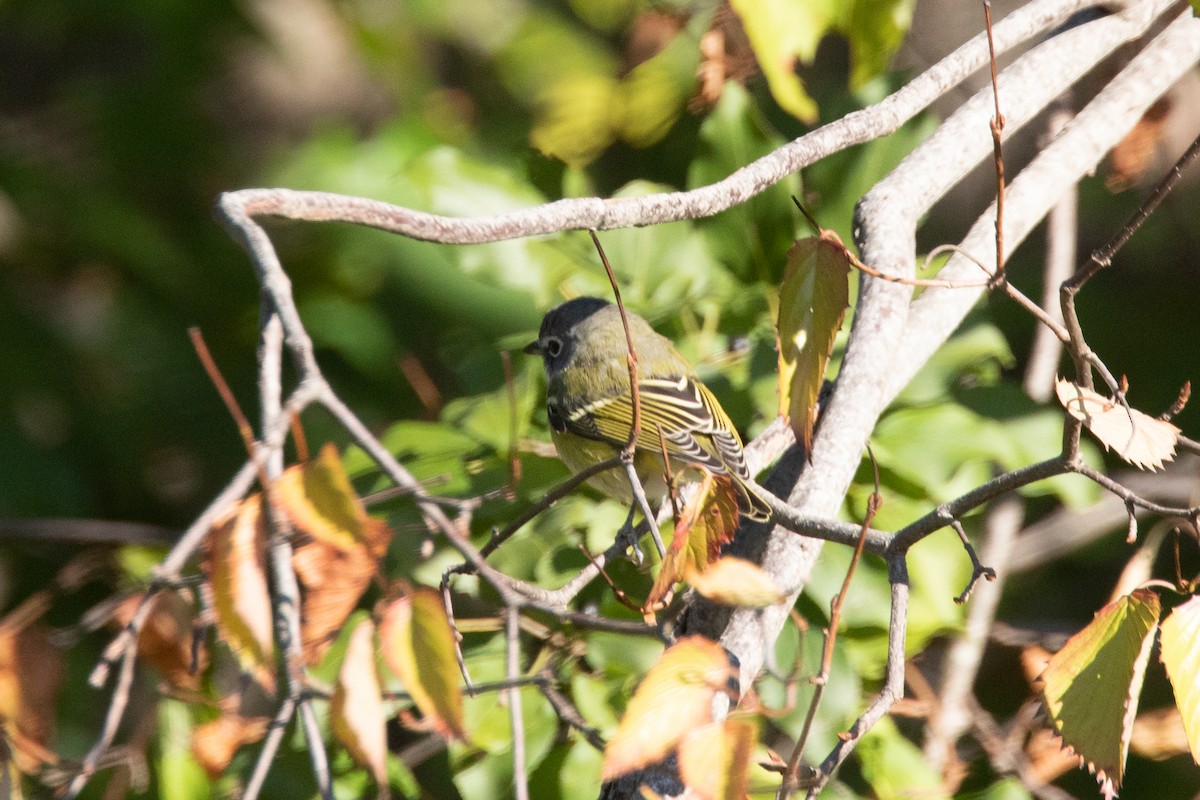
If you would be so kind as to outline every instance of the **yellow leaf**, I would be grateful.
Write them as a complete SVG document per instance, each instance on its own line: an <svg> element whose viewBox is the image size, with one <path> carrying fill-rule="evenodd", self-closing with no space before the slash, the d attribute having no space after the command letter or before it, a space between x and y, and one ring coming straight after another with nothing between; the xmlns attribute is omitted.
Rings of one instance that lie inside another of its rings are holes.
<svg viewBox="0 0 1200 800"><path fill-rule="evenodd" d="M208 537L206 553L206 571L212 588L218 628L222 639L236 655L241 665L269 692L275 692L273 621L265 567L265 537L261 517L261 497L257 494L247 498L229 514L215 524Z"/></svg>
<svg viewBox="0 0 1200 800"><path fill-rule="evenodd" d="M378 522L367 515L364 505L354 491L333 444L326 444L317 459L287 468L275 484L275 497L297 531L314 539L344 550L352 549L363 543L372 543L370 527Z"/></svg>
<svg viewBox="0 0 1200 800"><path fill-rule="evenodd" d="M710 600L727 605L752 608L761 608L783 602L784 596L774 582L760 567L746 560L730 556L719 558L702 572L690 567L686 573L686 580L699 593Z"/></svg>
<svg viewBox="0 0 1200 800"><path fill-rule="evenodd" d="M462 700L453 631L446 615L441 595L433 590L423 588L390 601L382 614L380 632L386 663L403 685L424 717L439 734L446 738L465 739Z"/></svg>
<svg viewBox="0 0 1200 800"><path fill-rule="evenodd" d="M757 732L754 724L745 718L732 718L722 722L714 722L696 729L685 736L679 747L679 765L681 777L685 785L703 800L742 800L746 795L747 777Z"/></svg>
<svg viewBox="0 0 1200 800"><path fill-rule="evenodd" d="M712 703L716 693L726 691L728 683L735 673L723 648L717 643L699 636L691 636L678 641L664 652L657 663L651 668L632 697L616 732L606 747L602 778L607 781L662 759L687 733L712 720Z"/></svg>
<svg viewBox="0 0 1200 800"><path fill-rule="evenodd" d="M787 417L799 441L810 451L818 397L836 335L841 326L849 301L849 279L850 263L845 248L835 234L824 232L822 236L798 240L789 251L787 265L780 288L777 328L779 340L779 382L780 414Z"/></svg>
<svg viewBox="0 0 1200 800"><path fill-rule="evenodd" d="M1200 765L1200 597L1195 596L1174 609L1163 622L1161 633L1161 657L1175 692L1176 704L1183 718L1183 724L1194 760Z"/></svg>
<svg viewBox="0 0 1200 800"><path fill-rule="evenodd" d="M731 0L731 6L739 17L775 100L787 112L807 123L816 122L818 106L805 89L796 71L797 61L806 62L811 60L821 39L830 28L831 19L822 17L823 4L796 2L792 0Z"/></svg>
<svg viewBox="0 0 1200 800"><path fill-rule="evenodd" d="M1096 775L1107 793L1120 787L1141 688L1157 624L1160 606L1158 595L1142 588L1100 609L1089 625L1069 639L1066 645L1053 656L1043 676L1045 700L1052 719L1065 744L1072 747Z"/></svg>
<svg viewBox="0 0 1200 800"><path fill-rule="evenodd" d="M352 633L332 697L330 709L332 730L356 761L369 769L377 784L380 797L388 797L387 768L386 716L375 662L374 625L370 620L364 620L357 625Z"/></svg>
<svg viewBox="0 0 1200 800"><path fill-rule="evenodd" d="M1171 423L1155 418L1135 409L1127 409L1120 404L1093 391L1083 388L1060 378L1056 383L1056 392L1060 402L1071 416L1081 421L1106 448L1115 451L1121 458L1139 468L1154 471L1163 468L1164 462L1173 460L1180 430Z"/></svg>

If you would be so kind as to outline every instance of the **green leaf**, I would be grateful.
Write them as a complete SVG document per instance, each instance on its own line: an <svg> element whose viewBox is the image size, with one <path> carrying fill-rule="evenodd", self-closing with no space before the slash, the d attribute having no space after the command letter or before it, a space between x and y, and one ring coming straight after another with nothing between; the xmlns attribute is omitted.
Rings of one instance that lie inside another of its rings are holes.
<svg viewBox="0 0 1200 800"><path fill-rule="evenodd" d="M779 339L779 378L780 414L787 416L798 440L810 451L815 422L817 400L836 335L841 326L849 301L849 279L850 264L844 247L834 234L832 240L824 236L799 239L788 253L788 263L780 289L777 327Z"/></svg>
<svg viewBox="0 0 1200 800"><path fill-rule="evenodd" d="M1099 610L1090 624L1069 639L1067 643L1051 660L1043 676L1045 699L1053 721L1064 742L1084 759L1108 794L1120 787L1139 696L1158 620L1160 601L1153 591L1142 589L1122 597Z"/></svg>
<svg viewBox="0 0 1200 800"><path fill-rule="evenodd" d="M781 108L809 125L817 120L818 109L795 70L797 62L806 63L811 62L821 38L831 29L838 13L836 3L814 2L797 3L790 0L732 0L731 5L740 18L761 69L768 82L772 95Z"/></svg>
<svg viewBox="0 0 1200 800"><path fill-rule="evenodd" d="M864 736L856 751L862 766L863 774L879 800L907 800L917 796L934 800L950 796L940 775L929 766L920 749L901 734L890 717L884 717Z"/></svg>
<svg viewBox="0 0 1200 800"><path fill-rule="evenodd" d="M1188 741L1194 760L1200 764L1200 596L1195 596L1172 611L1162 623L1161 639L1162 659L1174 689L1177 705L1182 716Z"/></svg>
<svg viewBox="0 0 1200 800"><path fill-rule="evenodd" d="M886 70L908 31L911 25L913 11L916 5L915 0L855 0L851 4L844 30L850 42L852 62L850 81L851 89L856 90L868 81Z"/></svg>
<svg viewBox="0 0 1200 800"><path fill-rule="evenodd" d="M782 271L787 251L793 243L796 217L789 197L800 193L799 173L793 173L747 201L696 223L716 258L729 270L745 281L756 279L775 284ZM738 84L730 82L724 87L720 101L706 117L699 130L696 155L689 166L686 185L691 189L710 184L725 178L738 169L775 150L786 142L784 138L774 131L758 110L746 90Z"/></svg>

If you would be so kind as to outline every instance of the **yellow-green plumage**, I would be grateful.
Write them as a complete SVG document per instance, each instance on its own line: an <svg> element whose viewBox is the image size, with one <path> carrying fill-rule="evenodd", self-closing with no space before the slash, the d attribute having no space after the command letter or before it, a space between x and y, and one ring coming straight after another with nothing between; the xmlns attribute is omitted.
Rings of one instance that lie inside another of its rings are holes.
<svg viewBox="0 0 1200 800"><path fill-rule="evenodd" d="M629 439L633 418L625 335L618 308L600 299L582 297L552 309L544 318L538 338L525 351L542 355L548 378L547 409L559 456L574 473L617 454ZM732 476L741 496L740 512L756 519L769 518L769 507L744 484L749 478L739 436L723 409L669 340L654 331L640 316L626 312L638 359L638 376L641 423L635 450L635 466L650 497L665 495L661 454L663 439L674 473L700 467L716 476ZM611 496L631 504L633 493L624 471L609 470L589 480L590 485Z"/></svg>

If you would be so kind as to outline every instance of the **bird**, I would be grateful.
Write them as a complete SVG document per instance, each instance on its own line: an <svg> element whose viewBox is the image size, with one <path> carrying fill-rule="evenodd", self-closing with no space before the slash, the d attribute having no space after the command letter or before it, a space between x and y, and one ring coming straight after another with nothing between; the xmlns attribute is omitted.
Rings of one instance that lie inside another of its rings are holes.
<svg viewBox="0 0 1200 800"><path fill-rule="evenodd" d="M574 474L620 453L629 441L633 420L627 342L619 308L603 298L579 297L556 306L544 316L537 339L524 348L524 353L541 356L547 379L546 411L558 456ZM625 312L637 356L640 421L633 464L649 498L667 496L662 455L664 445L673 472L684 478L701 477L700 469L718 478L729 477L737 492L739 513L758 522L770 519L770 506L747 484L751 480L740 437L720 403L670 341L635 313ZM630 505L632 521L634 495L626 472L612 468L590 478L588 483L604 494Z"/></svg>

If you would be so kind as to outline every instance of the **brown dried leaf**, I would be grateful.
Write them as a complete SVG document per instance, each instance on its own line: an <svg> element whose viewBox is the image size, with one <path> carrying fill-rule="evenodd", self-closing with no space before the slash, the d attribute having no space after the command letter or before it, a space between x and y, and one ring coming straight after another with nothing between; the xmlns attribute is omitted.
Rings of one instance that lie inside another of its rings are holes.
<svg viewBox="0 0 1200 800"><path fill-rule="evenodd" d="M275 671L272 609L265 570L265 535L261 515L261 496L257 494L247 498L213 527L207 539L205 567L212 589L219 633L244 668L268 691L273 693L275 688Z"/></svg>
<svg viewBox="0 0 1200 800"><path fill-rule="evenodd" d="M463 708L454 634L446 614L441 595L434 590L422 588L392 600L383 612L379 628L385 662L403 685L424 717L437 733L446 738L465 740Z"/></svg>
<svg viewBox="0 0 1200 800"><path fill-rule="evenodd" d="M270 717L244 717L234 713L226 713L214 720L197 726L192 732L192 753L212 781L223 775L240 746L260 741L266 733L270 721Z"/></svg>
<svg viewBox="0 0 1200 800"><path fill-rule="evenodd" d="M344 549L313 539L295 548L293 555L293 565L303 588L302 611L302 639L306 662L313 665L321 659L378 571L378 557L374 554L385 552L392 533L384 521L372 519L362 530L368 540Z"/></svg>
<svg viewBox="0 0 1200 800"><path fill-rule="evenodd" d="M7 738L12 744L17 768L24 773L34 772L50 755L46 750L54 738L56 723L56 702L64 671L61 654L51 641L50 631L39 623L19 628L0 626L0 713Z"/></svg>
<svg viewBox="0 0 1200 800"><path fill-rule="evenodd" d="M1136 409L1127 409L1122 405L1091 390L1085 389L1060 378L1056 383L1056 392L1060 402L1071 416L1081 421L1107 449L1111 449L1127 462L1139 468L1153 471L1162 469L1165 461L1173 460L1180 429L1168 422L1150 416Z"/></svg>
<svg viewBox="0 0 1200 800"><path fill-rule="evenodd" d="M207 655L202 646L197 652L196 670L192 670L192 627L194 616L192 606L174 591L160 591L149 601L153 606L138 639L138 657L159 672L163 679L177 687L193 690L199 687L199 675L206 665ZM145 595L137 594L124 599L114 613L114 622L123 627L129 623Z"/></svg>
<svg viewBox="0 0 1200 800"><path fill-rule="evenodd" d="M375 661L374 624L369 620L364 620L357 625L352 633L332 697L330 710L332 730L355 760L369 769L379 788L379 797L388 797L387 765L386 718Z"/></svg>
<svg viewBox="0 0 1200 800"><path fill-rule="evenodd" d="M699 636L691 636L678 641L664 652L639 685L605 751L602 778L607 781L660 760L673 749L687 733L712 721L712 701L717 693L725 691L728 683L735 673L723 648L717 643Z"/></svg>

